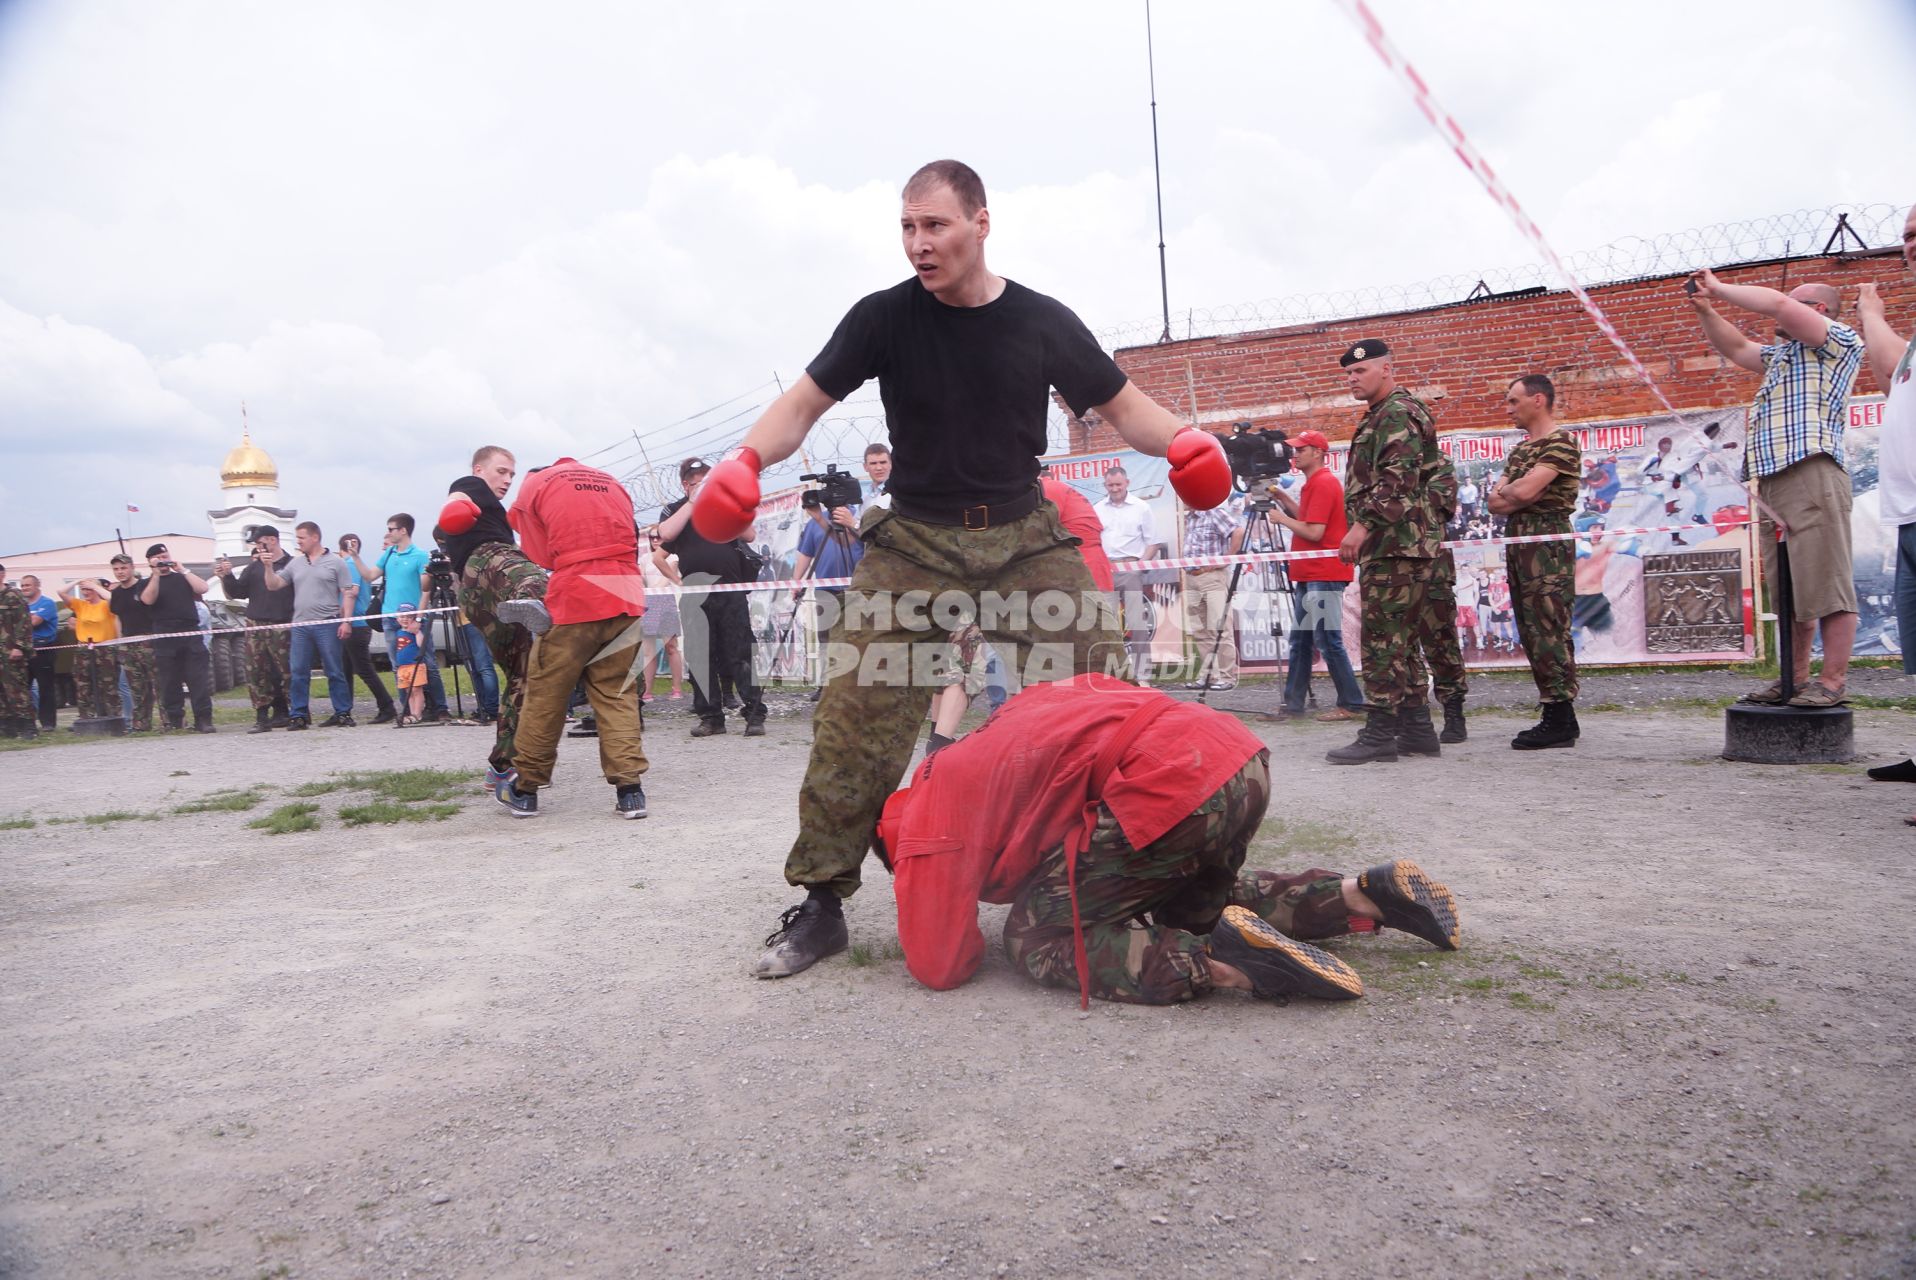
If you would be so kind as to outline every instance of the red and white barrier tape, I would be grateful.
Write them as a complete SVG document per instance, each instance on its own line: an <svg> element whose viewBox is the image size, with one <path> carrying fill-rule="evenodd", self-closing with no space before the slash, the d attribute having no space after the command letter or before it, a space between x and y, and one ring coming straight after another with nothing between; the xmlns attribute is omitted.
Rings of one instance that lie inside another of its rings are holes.
<svg viewBox="0 0 1916 1280"><path fill-rule="evenodd" d="M1447 549L1496 547L1562 541L1601 540L1661 533L1709 532L1712 537L1755 522L1749 519L1739 519L1719 525L1684 524L1638 527L1605 527L1584 532L1520 535L1450 540L1440 544ZM1335 549L1196 556L1128 562L1130 566L1144 570L1212 568L1334 558L1340 553ZM710 594L759 591L788 591L810 587L836 589L848 587L854 579L842 577L723 584L683 585L678 590L683 594Z"/></svg>
<svg viewBox="0 0 1916 1280"><path fill-rule="evenodd" d="M374 614L359 614L350 619L334 618L272 624L256 624L249 622L242 628L201 629L118 637L110 640L58 645L35 645L35 652L48 652L67 649L80 650L120 646L169 638L202 637L217 634L241 634L254 631L289 630L305 627L324 626L337 627L341 621L357 621L374 618L395 618L403 616L397 612ZM453 606L406 611L418 616L458 612Z"/></svg>
<svg viewBox="0 0 1916 1280"><path fill-rule="evenodd" d="M1704 442L1703 434L1689 423L1605 313L1577 279L1515 197L1480 154L1455 120L1444 110L1418 72L1393 43L1365 0L1334 0L1358 26L1370 48L1407 89L1421 114L1450 146L1453 153L1542 256L1607 339L1616 348L1663 409L1675 419L1676 429ZM1769 516L1781 535L1785 522L1753 493L1752 505ZM1728 467L1712 453L1706 453L1705 459L1728 473ZM1742 485L1743 476L1732 477Z"/></svg>

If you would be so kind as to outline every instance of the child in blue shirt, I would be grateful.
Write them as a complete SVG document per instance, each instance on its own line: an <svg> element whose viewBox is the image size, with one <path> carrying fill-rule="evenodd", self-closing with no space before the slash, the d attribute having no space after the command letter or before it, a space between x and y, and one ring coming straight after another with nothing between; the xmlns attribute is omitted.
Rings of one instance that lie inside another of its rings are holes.
<svg viewBox="0 0 1916 1280"><path fill-rule="evenodd" d="M392 646L391 655L396 684L401 698L406 699L405 710L397 722L397 727L407 727L419 724L423 713L427 672L423 659L422 623L413 604L401 605L391 634Z"/></svg>

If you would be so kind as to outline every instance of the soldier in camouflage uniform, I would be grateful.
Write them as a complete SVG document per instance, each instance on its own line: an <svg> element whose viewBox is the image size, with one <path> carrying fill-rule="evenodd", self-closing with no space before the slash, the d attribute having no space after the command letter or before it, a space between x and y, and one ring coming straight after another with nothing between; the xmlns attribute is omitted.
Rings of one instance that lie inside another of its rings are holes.
<svg viewBox="0 0 1916 1280"><path fill-rule="evenodd" d="M1098 669L1122 658L1108 610L1038 476L1053 391L1078 415L1094 412L1132 448L1169 460L1168 480L1188 505L1209 510L1230 495L1229 466L1215 437L1181 422L1130 383L1078 317L1059 302L990 272L983 253L991 222L982 181L969 166L947 159L923 166L903 188L900 225L913 277L857 301L801 378L760 415L738 447L712 469L688 510L700 536L722 543L750 524L760 503L759 472L796 454L824 412L876 377L895 453L888 510L865 510L860 531L867 548L825 647L830 678L815 714L813 749L799 800L800 832L786 860L786 879L808 896L786 912L754 971L759 977L785 977L847 947L842 899L855 891L874 822L903 770L947 656L946 635L973 619L1001 655L1027 666L1034 651L1048 658L1049 672L1018 674L1039 680ZM963 609L924 608L948 591Z"/></svg>
<svg viewBox="0 0 1916 1280"><path fill-rule="evenodd" d="M1336 999L1361 995L1361 980L1341 961L1306 942L1352 932L1354 919L1405 928L1441 947L1454 948L1459 932L1449 892L1410 862L1388 863L1353 878L1319 868L1295 874L1243 870L1244 857L1269 802L1268 754L1256 738L1226 714L1095 675L1029 688L972 735L928 758L907 788L888 800L876 843L894 870L901 946L913 975L938 990L959 985L975 970L984 950L976 901L1010 901L1003 946L1013 964L1044 985L1078 990L1083 997L1142 1004L1176 1004L1222 988L1247 989L1260 996L1308 995Z"/></svg>
<svg viewBox="0 0 1916 1280"><path fill-rule="evenodd" d="M29 692L29 663L34 651L33 637L34 619L23 596L5 580L5 567L0 564L0 733L7 737L32 739L37 737L36 714Z"/></svg>
<svg viewBox="0 0 1916 1280"><path fill-rule="evenodd" d="M1368 704L1366 724L1354 743L1326 754L1335 765L1395 760L1400 752L1435 756L1442 752L1427 701L1427 669L1422 653L1439 648L1439 624L1447 626L1451 645L1455 646L1454 599L1445 625L1442 603L1432 603L1431 592L1438 576L1445 525L1457 499L1454 469L1439 447L1434 418L1427 405L1396 384L1392 354L1382 339L1367 339L1352 345L1340 356L1353 396L1369 406L1352 440L1345 488L1349 528L1339 556L1359 565L1362 680Z"/></svg>
<svg viewBox="0 0 1916 1280"><path fill-rule="evenodd" d="M1568 540L1506 546L1504 550L1519 637L1530 662L1543 710L1540 723L1517 734L1512 748L1523 750L1574 746L1580 733L1573 706L1578 690L1571 618L1575 595L1575 543ZM1574 437L1553 422L1554 388L1547 376L1530 375L1510 383L1505 402L1508 411L1527 436L1508 454L1502 479L1489 495L1489 510L1506 516L1506 535L1570 534L1578 498L1582 456Z"/></svg>
<svg viewBox="0 0 1916 1280"><path fill-rule="evenodd" d="M257 716L253 734L288 727L290 723L289 703L291 631L285 626L293 617L293 588L290 580L278 589L268 587L264 578L267 566L283 576L293 557L282 549L278 529L262 525L253 531L254 543L249 559L237 575L229 558L222 554L213 566L228 600L246 600L244 644L250 700Z"/></svg>
<svg viewBox="0 0 1916 1280"><path fill-rule="evenodd" d="M484 446L473 455L471 473L455 481L448 490L452 496L432 534L460 577L458 604L471 622L480 628L507 681L501 693L494 745L488 757L487 786L494 789L510 773L533 641L551 625L544 603L548 575L519 549L502 500L516 475L516 459L500 446Z"/></svg>
<svg viewBox="0 0 1916 1280"><path fill-rule="evenodd" d="M110 601L122 640L150 635L154 629L150 608L139 600L145 582L136 575L131 557L123 553L112 557L110 565L113 576ZM133 716L129 729L134 732L151 732L156 698L156 663L152 645L144 640L118 646L121 668L127 679L133 706Z"/></svg>

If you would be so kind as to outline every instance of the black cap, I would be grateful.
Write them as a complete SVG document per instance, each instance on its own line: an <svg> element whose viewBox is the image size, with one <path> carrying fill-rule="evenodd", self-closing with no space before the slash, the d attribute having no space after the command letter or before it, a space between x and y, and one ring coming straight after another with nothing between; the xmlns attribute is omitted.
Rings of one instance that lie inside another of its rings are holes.
<svg viewBox="0 0 1916 1280"><path fill-rule="evenodd" d="M1390 347L1381 339L1370 338L1361 340L1349 347L1339 358L1339 366L1346 367L1363 361L1391 355Z"/></svg>
<svg viewBox="0 0 1916 1280"><path fill-rule="evenodd" d="M168 553L168 549L164 543L156 543L149 546L146 550L145 555L148 560L159 555L163 555Z"/></svg>

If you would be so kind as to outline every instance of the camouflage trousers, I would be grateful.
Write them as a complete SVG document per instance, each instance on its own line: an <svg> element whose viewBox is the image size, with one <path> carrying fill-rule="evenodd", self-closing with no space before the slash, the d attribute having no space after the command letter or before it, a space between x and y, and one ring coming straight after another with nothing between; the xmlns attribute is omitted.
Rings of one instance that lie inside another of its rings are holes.
<svg viewBox="0 0 1916 1280"><path fill-rule="evenodd" d="M244 636L248 686L251 704L255 710L270 708L285 711L288 706L291 631L284 629L267 629L262 625L248 621Z"/></svg>
<svg viewBox="0 0 1916 1280"><path fill-rule="evenodd" d="M133 722L129 727L132 731L147 732L152 730L156 691L156 662L151 643L141 641L120 646L120 663L127 678L134 707Z"/></svg>
<svg viewBox="0 0 1916 1280"><path fill-rule="evenodd" d="M29 690L30 680L28 659L24 657L17 660L8 657L4 649L0 649L0 721L35 720L37 715Z"/></svg>
<svg viewBox="0 0 1916 1280"><path fill-rule="evenodd" d="M1542 703L1575 701L1578 687L1571 618L1574 595L1575 544L1567 541L1509 546L1504 550L1509 584L1519 638L1529 661Z"/></svg>
<svg viewBox="0 0 1916 1280"><path fill-rule="evenodd" d="M120 671L119 646L108 646L97 648L81 648L73 652L73 671L76 689L76 718L118 718L122 712L118 683Z"/></svg>
<svg viewBox="0 0 1916 1280"><path fill-rule="evenodd" d="M785 862L785 878L795 886L830 886L842 897L854 894L882 805L900 781L933 694L946 685L953 659L949 635L972 622L1026 683L1059 679L1092 670L1123 676L1128 666L1109 600L1097 589L1055 507L1047 502L1020 519L980 531L927 523L867 507L860 532L867 547L823 648L827 682L813 719L814 742L799 799L800 832Z"/></svg>
<svg viewBox="0 0 1916 1280"><path fill-rule="evenodd" d="M1296 874L1241 870L1248 847L1264 815L1269 797L1268 755L1262 751L1186 819L1142 849L1133 848L1109 809L1101 805L1089 845L1077 862L1077 895L1088 960L1091 996L1107 1001L1165 1005L1193 999L1212 987L1207 937L1227 905L1243 905L1289 936L1304 939L1334 936L1349 931L1340 873L1316 869ZM1003 932L1006 953L1011 962L1043 985L1077 989L1071 895L1063 847L1050 851L1015 899Z"/></svg>
<svg viewBox="0 0 1916 1280"><path fill-rule="evenodd" d="M1428 671L1422 652L1431 606L1428 599L1435 567L1432 561L1403 558L1381 558L1364 563L1359 571L1361 680L1368 705L1388 712L1426 703Z"/></svg>
<svg viewBox="0 0 1916 1280"><path fill-rule="evenodd" d="M1432 678L1436 700L1443 702L1466 697L1468 687L1456 622L1455 582L1456 578L1454 556L1447 547L1432 562L1433 568L1424 611L1420 617L1416 632L1419 648Z"/></svg>
<svg viewBox="0 0 1916 1280"><path fill-rule="evenodd" d="M488 542L473 551L464 568L458 602L470 621L479 626L507 680L500 699L495 742L488 759L492 768L502 772L512 767L516 734L525 693L532 638L523 628L499 621L494 609L507 599L545 599L547 573L511 544Z"/></svg>

